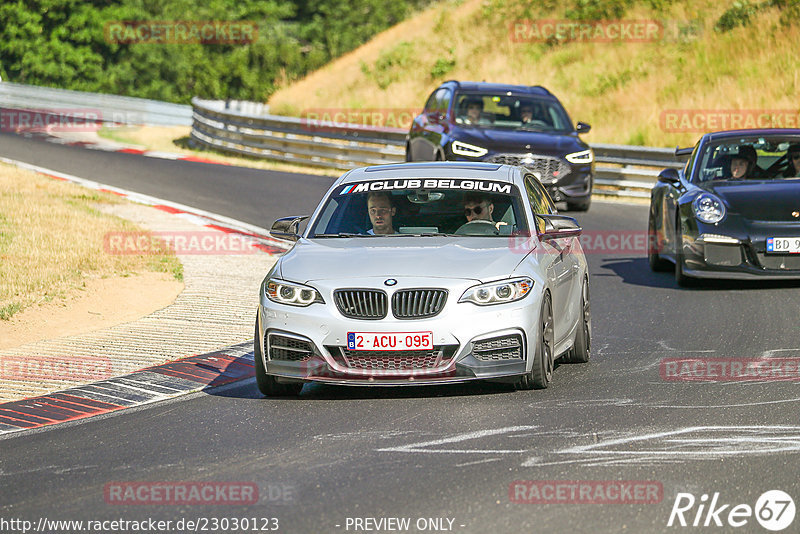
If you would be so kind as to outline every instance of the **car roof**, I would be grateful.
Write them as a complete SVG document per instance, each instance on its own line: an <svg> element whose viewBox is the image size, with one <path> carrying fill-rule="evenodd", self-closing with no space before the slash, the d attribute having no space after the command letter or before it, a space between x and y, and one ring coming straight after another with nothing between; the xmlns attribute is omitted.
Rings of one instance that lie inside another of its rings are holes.
<svg viewBox="0 0 800 534"><path fill-rule="evenodd" d="M340 184L366 181L405 178L447 178L486 179L513 183L516 177L521 175L524 170L516 166L476 162L420 162L418 163L406 163L370 166L353 169L341 177L339 181Z"/></svg>
<svg viewBox="0 0 800 534"><path fill-rule="evenodd" d="M533 86L493 83L481 82L463 81L450 80L444 84L453 84L457 88L464 91L473 91L498 92L509 91L516 94L524 94L540 96L553 96L552 93L542 86Z"/></svg>
<svg viewBox="0 0 800 534"><path fill-rule="evenodd" d="M744 137L769 136L789 136L796 135L800 136L800 129L790 129L770 128L768 129L750 129L730 130L707 133L705 136L708 141L718 140L727 138Z"/></svg>

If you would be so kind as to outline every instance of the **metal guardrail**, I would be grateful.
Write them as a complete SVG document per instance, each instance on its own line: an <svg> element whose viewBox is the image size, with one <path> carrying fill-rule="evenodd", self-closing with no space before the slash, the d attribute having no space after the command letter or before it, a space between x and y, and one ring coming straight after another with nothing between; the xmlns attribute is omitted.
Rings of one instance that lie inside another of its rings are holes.
<svg viewBox="0 0 800 534"><path fill-rule="evenodd" d="M192 140L199 145L226 152L285 162L344 170L367 165L401 162L405 160L405 140L407 131L394 128L377 128L359 125L340 125L284 116L245 113L222 101L210 101L193 98L193 117ZM669 167L678 168L684 165L685 158L675 157L674 149L620 145L598 144L592 146L596 159L595 189L598 193L616 196L649 198L649 192L662 169Z"/></svg>
<svg viewBox="0 0 800 534"><path fill-rule="evenodd" d="M60 116L85 115L88 111L100 121L106 123L166 126L181 125L192 125L192 106L173 104L147 99L34 86L5 82L0 82L0 109L29 110L38 114Z"/></svg>

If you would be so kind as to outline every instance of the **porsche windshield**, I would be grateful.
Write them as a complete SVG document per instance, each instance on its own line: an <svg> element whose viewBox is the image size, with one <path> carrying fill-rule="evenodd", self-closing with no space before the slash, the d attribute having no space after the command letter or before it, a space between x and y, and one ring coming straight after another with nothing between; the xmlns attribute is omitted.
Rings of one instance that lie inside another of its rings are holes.
<svg viewBox="0 0 800 534"><path fill-rule="evenodd" d="M310 238L453 235L484 236L507 236L526 232L528 227L518 189L509 183L487 180L455 179L395 179L346 184L337 188L327 200L309 234Z"/></svg>
<svg viewBox="0 0 800 534"><path fill-rule="evenodd" d="M699 168L696 180L703 182L714 180L776 180L800 178L800 137L763 137L729 138L709 143L700 155Z"/></svg>
<svg viewBox="0 0 800 534"><path fill-rule="evenodd" d="M574 130L565 111L557 101L544 99L526 95L491 94L481 93L459 93L454 104L454 112L456 124L479 128L521 130L567 133Z"/></svg>

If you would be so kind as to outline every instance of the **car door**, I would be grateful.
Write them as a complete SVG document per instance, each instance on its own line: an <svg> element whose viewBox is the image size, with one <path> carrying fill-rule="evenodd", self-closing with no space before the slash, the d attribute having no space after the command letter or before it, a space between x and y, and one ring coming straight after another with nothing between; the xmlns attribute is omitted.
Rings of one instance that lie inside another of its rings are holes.
<svg viewBox="0 0 800 534"><path fill-rule="evenodd" d="M427 125L425 129L424 136L428 149L426 153L427 160L437 160L444 159L444 155L442 151L442 139L446 130L447 118L447 110L450 100L450 90L446 88L439 88L435 94L435 104L432 110L427 115Z"/></svg>
<svg viewBox="0 0 800 534"><path fill-rule="evenodd" d="M539 244L542 250L539 258L546 267L546 272L551 294L553 310L555 342L559 343L568 335L577 317L577 309L573 302L575 300L578 282L577 277L579 266L577 259L571 252L574 238L561 238L557 239L542 240ZM539 182L531 173L525 176L526 192L533 212L544 215L554 214L555 210L546 192ZM536 219L537 232L541 233L545 228L541 219Z"/></svg>
<svg viewBox="0 0 800 534"><path fill-rule="evenodd" d="M429 97L421 114L415 117L410 128L407 161L428 161L433 159L434 151L434 147L430 144L428 130L430 126L430 119L435 113L437 108L436 97L438 93L438 88Z"/></svg>

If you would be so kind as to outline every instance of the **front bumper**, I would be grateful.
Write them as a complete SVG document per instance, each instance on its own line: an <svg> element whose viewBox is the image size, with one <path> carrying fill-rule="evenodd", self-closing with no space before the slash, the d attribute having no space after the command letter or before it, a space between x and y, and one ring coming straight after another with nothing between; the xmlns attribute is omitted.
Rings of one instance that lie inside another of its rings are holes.
<svg viewBox="0 0 800 534"><path fill-rule="evenodd" d="M389 317L379 321L350 319L341 315L332 301L300 308L276 304L262 296L257 317L260 348L266 373L284 381L315 381L335 384L383 386L440 384L482 379L510 381L531 370L530 360L538 343L538 329L530 327L537 324L542 294L532 293L515 303L483 307L468 303L449 302L438 316L426 319L400 320ZM346 350L348 332L370 332L381 333L433 331L434 351L383 351L379 353L359 353ZM286 345L294 346L293 353L281 352Z"/></svg>
<svg viewBox="0 0 800 534"><path fill-rule="evenodd" d="M766 237L800 236L800 225L796 228L778 226L747 235L725 235L706 232L696 237L684 235L683 240L684 271L686 275L698 278L711 278L736 280L779 279L800 279L800 254L767 254L766 249Z"/></svg>
<svg viewBox="0 0 800 534"><path fill-rule="evenodd" d="M537 176L554 202L566 201L571 202L578 202L590 199L592 191L594 170L594 164L574 164L567 162L563 157L548 155L536 155L529 153L496 153L491 151L482 158L472 158L450 154L449 159L460 161L483 161L489 163L493 163L515 165L524 167Z"/></svg>

